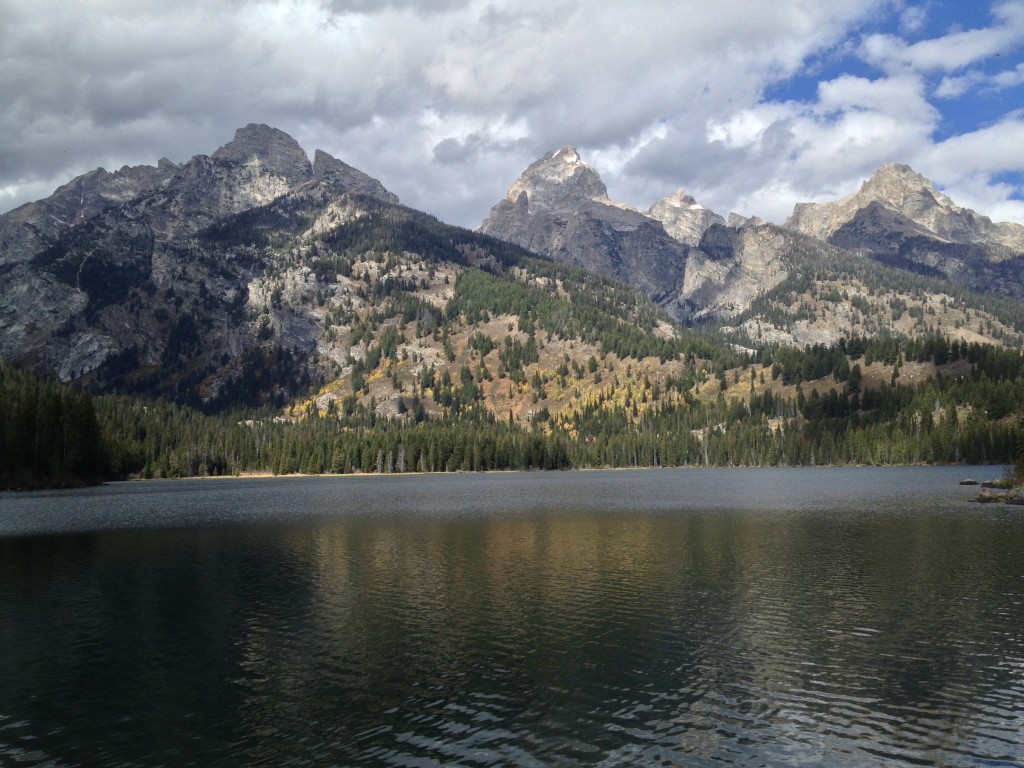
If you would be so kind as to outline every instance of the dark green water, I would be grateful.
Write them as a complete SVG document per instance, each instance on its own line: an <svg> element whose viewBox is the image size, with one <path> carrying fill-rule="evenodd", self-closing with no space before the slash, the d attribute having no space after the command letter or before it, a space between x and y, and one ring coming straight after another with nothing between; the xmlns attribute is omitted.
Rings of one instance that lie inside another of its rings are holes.
<svg viewBox="0 0 1024 768"><path fill-rule="evenodd" d="M978 489L957 486L961 476L996 477L999 469L901 469L725 470L246 480L120 484L78 493L0 494L0 765L52 766L649 765L718 766L1022 766L1024 758L1024 509L968 503Z"/></svg>

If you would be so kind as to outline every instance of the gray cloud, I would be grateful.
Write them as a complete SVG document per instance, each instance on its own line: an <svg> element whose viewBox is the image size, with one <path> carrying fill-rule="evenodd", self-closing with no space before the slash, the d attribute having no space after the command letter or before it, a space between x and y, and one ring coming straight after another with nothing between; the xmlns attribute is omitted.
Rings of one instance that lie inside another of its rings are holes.
<svg viewBox="0 0 1024 768"><path fill-rule="evenodd" d="M1016 217L1006 186L983 184L1001 169L988 167L972 173L961 150L957 164L937 162L933 134L941 115L930 102L950 103L926 92L926 71L946 45L964 60L979 61L986 52L1016 50L1020 2L995 5L991 29L909 44L894 35L914 17L914 4L884 0L756 0L712 6L700 0L655 0L634 6L611 0L304 0L259 3L143 0L122 4L0 1L0 136L0 211L45 195L75 175L99 166L110 168L212 152L248 122L265 122L292 134L310 153L319 147L380 179L406 202L454 223L475 227L527 164L553 147L576 144L603 176L613 197L644 206L682 185L714 209L781 218L797 199L816 199L857 184L878 163L895 160L928 164L980 201ZM817 56L841 47L880 65L876 79L833 76L804 102L765 102L766 88L807 71ZM861 41L861 25L886 19L894 33ZM1002 135L1012 136L1021 116L1006 115ZM975 146L969 139L945 148Z"/></svg>
<svg viewBox="0 0 1024 768"><path fill-rule="evenodd" d="M353 13L357 13L371 15L398 10L410 11L415 13L426 14L442 12L465 7L469 4L471 0L433 0L427 4L419 0L327 0L321 4L325 10L332 14L343 16Z"/></svg>

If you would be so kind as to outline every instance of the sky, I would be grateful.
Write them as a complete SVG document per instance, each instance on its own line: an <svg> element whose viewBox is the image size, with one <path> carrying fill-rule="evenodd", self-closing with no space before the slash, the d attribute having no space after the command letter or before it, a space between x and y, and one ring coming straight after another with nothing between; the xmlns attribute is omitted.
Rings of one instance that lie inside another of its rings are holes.
<svg viewBox="0 0 1024 768"><path fill-rule="evenodd" d="M0 0L0 212L43 197L82 172L211 154L247 123L267 123L292 135L310 155L319 148L379 179L406 204L474 229L527 166L550 150L572 144L601 175L612 199L643 209L682 187L708 208L782 223L797 202L826 202L852 193L878 168L891 161L909 164L957 202L1001 221L1024 222L1024 0L644 0L285 0L259 3L240 0Z"/></svg>

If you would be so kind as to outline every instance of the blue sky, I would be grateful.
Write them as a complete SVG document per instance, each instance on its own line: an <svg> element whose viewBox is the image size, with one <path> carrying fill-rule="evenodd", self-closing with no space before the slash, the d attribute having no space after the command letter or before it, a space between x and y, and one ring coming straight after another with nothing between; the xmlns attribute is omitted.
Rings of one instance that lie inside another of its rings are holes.
<svg viewBox="0 0 1024 768"><path fill-rule="evenodd" d="M999 10L1019 5L1015 3L955 2L945 0L918 3L893 3L868 16L836 44L808 56L799 72L770 85L765 90L764 101L809 104L816 102L820 83L847 76L876 81L886 78L886 69L864 56L865 39L891 38L909 46L917 44L940 45L958 35L982 33L1000 25ZM994 126L1024 107L1024 54L1019 30L1016 35L1007 35L1007 45L993 44L986 52L980 43L979 52L964 66L922 68L919 74L937 117L929 137L936 143ZM1024 200L1024 176L1019 163L1009 162L1006 170L992 172L992 183L1005 187L1007 200Z"/></svg>
<svg viewBox="0 0 1024 768"><path fill-rule="evenodd" d="M957 31L984 30L993 24L991 4L983 3L943 1L909 4L902 8L895 6L870 18L840 45L809 57L803 70L795 76L769 86L766 90L765 100L810 102L815 99L819 82L834 79L844 74L876 79L884 74L879 68L863 60L856 53L857 41L869 35L897 36L909 44L938 39ZM929 73L925 77L933 94L931 101L942 114L932 137L939 141L998 122L1008 112L1024 106L1024 88L1012 89L1010 93L990 87L966 88L954 96L935 94L946 78L943 74ZM1012 69L1024 60L1020 48L980 59L964 71L990 78ZM1006 174L1006 180L1015 176L1020 184L1020 174Z"/></svg>
<svg viewBox="0 0 1024 768"><path fill-rule="evenodd" d="M311 153L318 147L382 180L403 202L465 226L476 227L528 164L553 148L573 144L606 181L611 198L643 208L683 187L710 208L783 222L796 202L830 200L850 194L882 164L902 161L931 179L956 202L1001 220L1024 222L1024 0L977 2L938 0L750 0L710 3L700 0L649 0L641 5L604 0L259 0L245 3L211 3L204 0L105 0L94 2L0 0L0 133L0 212L47 195L74 176L102 165L108 169L211 153L248 122L265 122L292 134Z"/></svg>
<svg viewBox="0 0 1024 768"><path fill-rule="evenodd" d="M886 35L897 36L909 44L940 38L956 30L983 29L992 24L991 7L987 2L942 1L909 4L903 7L894 4L868 17L837 45L808 57L802 70L795 76L770 85L764 94L767 100L808 102L815 99L819 81L835 79L845 73L867 78L879 77L883 72L857 55L857 46L863 38L872 35ZM979 123L975 110L982 109L992 118L998 117L1003 106L1002 99L986 98L978 99L973 91L943 108L943 122L941 128L947 134L971 129ZM999 56L979 62L982 68L993 75L1003 62ZM929 79L933 88L941 82L941 76L931 75Z"/></svg>

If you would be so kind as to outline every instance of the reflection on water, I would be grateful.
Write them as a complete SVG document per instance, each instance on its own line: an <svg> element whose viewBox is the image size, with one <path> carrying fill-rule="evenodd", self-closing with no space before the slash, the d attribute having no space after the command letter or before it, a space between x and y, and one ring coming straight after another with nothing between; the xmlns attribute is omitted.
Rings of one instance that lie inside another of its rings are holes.
<svg viewBox="0 0 1024 768"><path fill-rule="evenodd" d="M51 765L778 765L1021 765L1024 753L1024 520L1018 510L967 504L948 470L914 470L885 474L890 493L866 495L847 470L807 472L605 473L414 479L398 484L346 479L305 484L260 481L185 486L205 528L176 528L173 507L134 486L125 496L138 514L155 515L150 529L29 535L0 539L0 764ZM102 519L82 507L72 520ZM351 512L330 507L340 494Z"/></svg>

